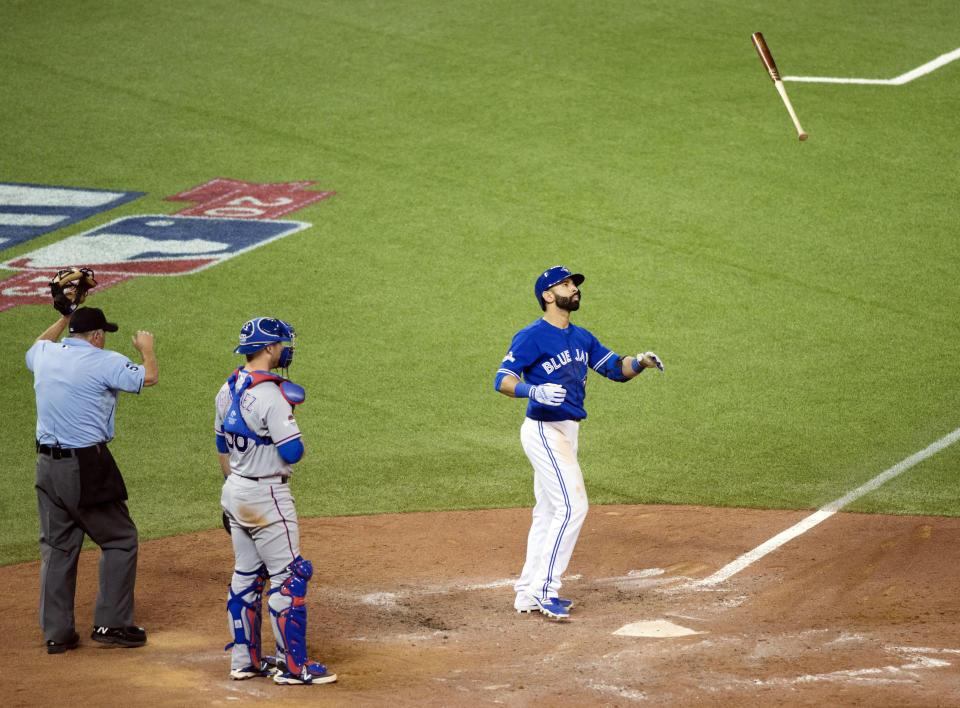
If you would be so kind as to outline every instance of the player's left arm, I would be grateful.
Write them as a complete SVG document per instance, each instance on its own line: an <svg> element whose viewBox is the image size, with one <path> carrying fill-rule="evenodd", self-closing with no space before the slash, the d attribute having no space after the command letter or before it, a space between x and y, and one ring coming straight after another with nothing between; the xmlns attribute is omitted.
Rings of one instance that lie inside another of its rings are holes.
<svg viewBox="0 0 960 708"><path fill-rule="evenodd" d="M600 343L593 335L589 335L590 339L588 344L591 367L600 374L614 381L623 382L630 380L643 372L646 368L655 367L663 371L662 363L653 351L639 354L635 357L619 357L611 350Z"/></svg>
<svg viewBox="0 0 960 708"><path fill-rule="evenodd" d="M296 404L292 403L283 393L280 386L265 390L268 403L264 415L264 422L270 437L274 440L278 454L285 463L292 464L297 462L305 455L305 448L302 441L301 433L294 414Z"/></svg>
<svg viewBox="0 0 960 708"><path fill-rule="evenodd" d="M621 373L624 378L628 380L640 374L647 368L658 368L661 372L664 371L662 362L656 354L652 352L646 352L642 353L638 353L636 357L623 357L621 361Z"/></svg>

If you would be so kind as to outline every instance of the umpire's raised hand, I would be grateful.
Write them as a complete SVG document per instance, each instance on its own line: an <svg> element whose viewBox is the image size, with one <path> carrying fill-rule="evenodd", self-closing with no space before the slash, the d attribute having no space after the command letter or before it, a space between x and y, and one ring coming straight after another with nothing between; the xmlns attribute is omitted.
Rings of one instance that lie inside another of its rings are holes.
<svg viewBox="0 0 960 708"><path fill-rule="evenodd" d="M145 371L144 386L152 386L158 382L159 374L158 362L154 352L154 335L147 331L139 330L131 338L134 347L141 355Z"/></svg>

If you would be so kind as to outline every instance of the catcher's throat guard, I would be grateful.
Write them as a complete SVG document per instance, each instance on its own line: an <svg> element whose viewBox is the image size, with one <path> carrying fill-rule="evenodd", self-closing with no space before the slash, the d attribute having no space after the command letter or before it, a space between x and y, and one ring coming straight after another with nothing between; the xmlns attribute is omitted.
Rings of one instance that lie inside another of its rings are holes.
<svg viewBox="0 0 960 708"><path fill-rule="evenodd" d="M283 396L292 407L301 404L305 399L305 389L289 380L269 372L257 371L251 372L238 391L236 387L237 378L243 372L243 368L239 368L230 375L227 383L232 399L224 421L223 428L225 432L243 436L254 441L256 445L273 444L273 439L259 436L251 430L244 420L240 410L240 404L246 391L252 387L268 381L278 385Z"/></svg>

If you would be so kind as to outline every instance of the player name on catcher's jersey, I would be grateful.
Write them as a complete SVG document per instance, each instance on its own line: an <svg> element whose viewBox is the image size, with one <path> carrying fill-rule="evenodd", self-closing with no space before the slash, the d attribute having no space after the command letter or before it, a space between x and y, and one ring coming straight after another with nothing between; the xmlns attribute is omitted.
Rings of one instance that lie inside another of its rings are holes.
<svg viewBox="0 0 960 708"><path fill-rule="evenodd" d="M245 391L239 405L243 419L255 435L271 439L270 444L256 444L255 439L224 431L223 425L232 401L227 383L222 386L216 400L216 415L215 430L217 435L223 435L230 450L230 465L232 471L245 477L265 477L277 475L292 475L292 465L284 461L277 450L278 446L302 436L289 404L283 396L278 386L271 382L265 382ZM241 386L245 376L240 376L235 385Z"/></svg>

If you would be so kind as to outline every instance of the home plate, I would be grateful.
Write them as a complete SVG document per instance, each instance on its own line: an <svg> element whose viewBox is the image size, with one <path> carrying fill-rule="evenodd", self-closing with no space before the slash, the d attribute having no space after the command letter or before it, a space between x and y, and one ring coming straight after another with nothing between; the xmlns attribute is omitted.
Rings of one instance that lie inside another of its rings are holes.
<svg viewBox="0 0 960 708"><path fill-rule="evenodd" d="M678 625L666 620L654 620L652 621L640 621L628 624L612 633L616 635L644 637L655 637L656 638L686 636L706 633L700 632Z"/></svg>

